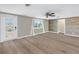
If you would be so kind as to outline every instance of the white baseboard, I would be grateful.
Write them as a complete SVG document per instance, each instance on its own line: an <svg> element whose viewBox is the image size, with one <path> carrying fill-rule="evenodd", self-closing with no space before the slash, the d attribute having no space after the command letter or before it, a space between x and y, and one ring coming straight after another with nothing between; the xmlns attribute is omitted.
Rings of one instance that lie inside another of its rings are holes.
<svg viewBox="0 0 79 59"><path fill-rule="evenodd" d="M33 35L33 36L45 33L49 32L50 31L46 31L41 33L40 33Z"/></svg>
<svg viewBox="0 0 79 59"><path fill-rule="evenodd" d="M4 40L0 41L1 42L9 41L12 40L21 39L27 37L34 36L32 35L28 35L26 36L19 37L12 39L8 40Z"/></svg>
<svg viewBox="0 0 79 59"><path fill-rule="evenodd" d="M15 38L16 39L4 40L0 41L1 42L9 41L12 40L21 39L26 37L35 36L35 35L26 35L28 36L23 36ZM36 34L37 35L42 34L50 31L47 31L42 33Z"/></svg>
<svg viewBox="0 0 79 59"><path fill-rule="evenodd" d="M58 32L50 31L48 32L55 33L60 33Z"/></svg>
<svg viewBox="0 0 79 59"><path fill-rule="evenodd" d="M21 39L26 37L35 36L35 35L28 35L26 36L18 37L14 39L6 40L0 41L0 42L11 41L9 40ZM75 35L64 33L64 35L76 37L79 37L78 35ZM42 33L36 34L37 35L49 32L54 33L59 33L59 32L47 31Z"/></svg>
<svg viewBox="0 0 79 59"><path fill-rule="evenodd" d="M79 37L79 35L76 35L64 33L64 35L75 37Z"/></svg>
<svg viewBox="0 0 79 59"><path fill-rule="evenodd" d="M75 37L79 37L79 35L75 35L64 33L64 35ZM60 32L56 32L50 31L49 32L54 33L58 33Z"/></svg>
<svg viewBox="0 0 79 59"><path fill-rule="evenodd" d="M19 39L32 36L34 35L28 35L26 36L18 37L15 39Z"/></svg>

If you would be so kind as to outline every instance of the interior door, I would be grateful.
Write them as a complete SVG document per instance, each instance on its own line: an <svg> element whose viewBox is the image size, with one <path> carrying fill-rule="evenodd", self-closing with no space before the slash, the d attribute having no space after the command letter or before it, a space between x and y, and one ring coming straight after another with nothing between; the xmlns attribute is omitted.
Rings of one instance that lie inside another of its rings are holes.
<svg viewBox="0 0 79 59"><path fill-rule="evenodd" d="M14 39L17 37L17 16L11 15L10 15L4 14L6 15L2 15L2 22L3 28L2 26L3 36L2 34L3 38L3 41Z"/></svg>
<svg viewBox="0 0 79 59"><path fill-rule="evenodd" d="M58 21L58 30L60 33L64 33L65 31L65 19L61 19L59 20Z"/></svg>

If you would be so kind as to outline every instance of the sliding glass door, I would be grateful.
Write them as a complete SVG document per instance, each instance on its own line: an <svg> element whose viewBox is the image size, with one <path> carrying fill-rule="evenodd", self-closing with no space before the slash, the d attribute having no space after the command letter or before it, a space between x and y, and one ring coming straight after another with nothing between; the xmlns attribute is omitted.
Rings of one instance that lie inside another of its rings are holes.
<svg viewBox="0 0 79 59"><path fill-rule="evenodd" d="M17 16L10 15L4 14L6 15L2 15L1 18L1 25L2 29L1 27L2 35L1 33L2 37L2 41L4 41L14 39L17 37Z"/></svg>

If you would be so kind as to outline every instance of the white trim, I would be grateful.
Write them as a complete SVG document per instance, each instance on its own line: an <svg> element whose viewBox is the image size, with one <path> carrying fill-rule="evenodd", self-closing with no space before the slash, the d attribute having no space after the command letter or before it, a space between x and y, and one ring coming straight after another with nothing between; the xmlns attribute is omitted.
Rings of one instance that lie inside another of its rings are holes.
<svg viewBox="0 0 79 59"><path fill-rule="evenodd" d="M32 35L28 35L26 36L18 37L15 39L21 39L27 37L34 36Z"/></svg>
<svg viewBox="0 0 79 59"><path fill-rule="evenodd" d="M57 31L59 34L59 20L57 20Z"/></svg>
<svg viewBox="0 0 79 59"><path fill-rule="evenodd" d="M79 37L79 35L67 34L66 32L64 35L75 37Z"/></svg>
<svg viewBox="0 0 79 59"><path fill-rule="evenodd" d="M64 30L64 35L66 32L66 20L65 18Z"/></svg>
<svg viewBox="0 0 79 59"><path fill-rule="evenodd" d="M16 16L16 37L18 37L18 16Z"/></svg>
<svg viewBox="0 0 79 59"><path fill-rule="evenodd" d="M45 33L45 30L44 21L43 19L42 25L43 29L43 33Z"/></svg>
<svg viewBox="0 0 79 59"><path fill-rule="evenodd" d="M50 32L48 31L40 33L33 35L33 36L45 33Z"/></svg>
<svg viewBox="0 0 79 59"><path fill-rule="evenodd" d="M33 35L33 19L31 22L31 29L30 34Z"/></svg>
<svg viewBox="0 0 79 59"><path fill-rule="evenodd" d="M4 27L5 25L4 26L4 21L1 15L1 40L0 41L4 40L5 33L4 35L5 31L4 29L6 28Z"/></svg>
<svg viewBox="0 0 79 59"><path fill-rule="evenodd" d="M33 35L28 35L28 36L16 37L18 38L8 40L0 41L1 42L10 41L11 40L22 39L23 38L32 36Z"/></svg>
<svg viewBox="0 0 79 59"><path fill-rule="evenodd" d="M75 37L79 37L78 35L75 35L64 33L64 35L69 36ZM49 32L54 33L58 33L60 32L56 32L50 31Z"/></svg>
<svg viewBox="0 0 79 59"><path fill-rule="evenodd" d="M50 31L48 32L55 33L60 33L58 32Z"/></svg>
<svg viewBox="0 0 79 59"><path fill-rule="evenodd" d="M26 36L18 37L14 39L7 40L1 41L0 42L3 42L12 40L21 39L27 37L36 36L34 35L28 35ZM36 35L43 34L43 33L38 33L40 34L36 34ZM44 32L45 33L50 31L48 31Z"/></svg>

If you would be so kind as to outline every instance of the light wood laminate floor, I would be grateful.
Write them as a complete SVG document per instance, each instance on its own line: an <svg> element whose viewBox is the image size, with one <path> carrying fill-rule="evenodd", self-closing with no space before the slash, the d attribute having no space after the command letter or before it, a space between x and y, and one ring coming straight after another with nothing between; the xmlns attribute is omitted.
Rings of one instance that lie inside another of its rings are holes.
<svg viewBox="0 0 79 59"><path fill-rule="evenodd" d="M58 34L49 32L48 33L40 34L35 36L22 38L23 39L19 39L8 41L1 43L0 44L0 54L75 54L79 53L79 38L78 37L74 37L68 36L62 34Z"/></svg>

